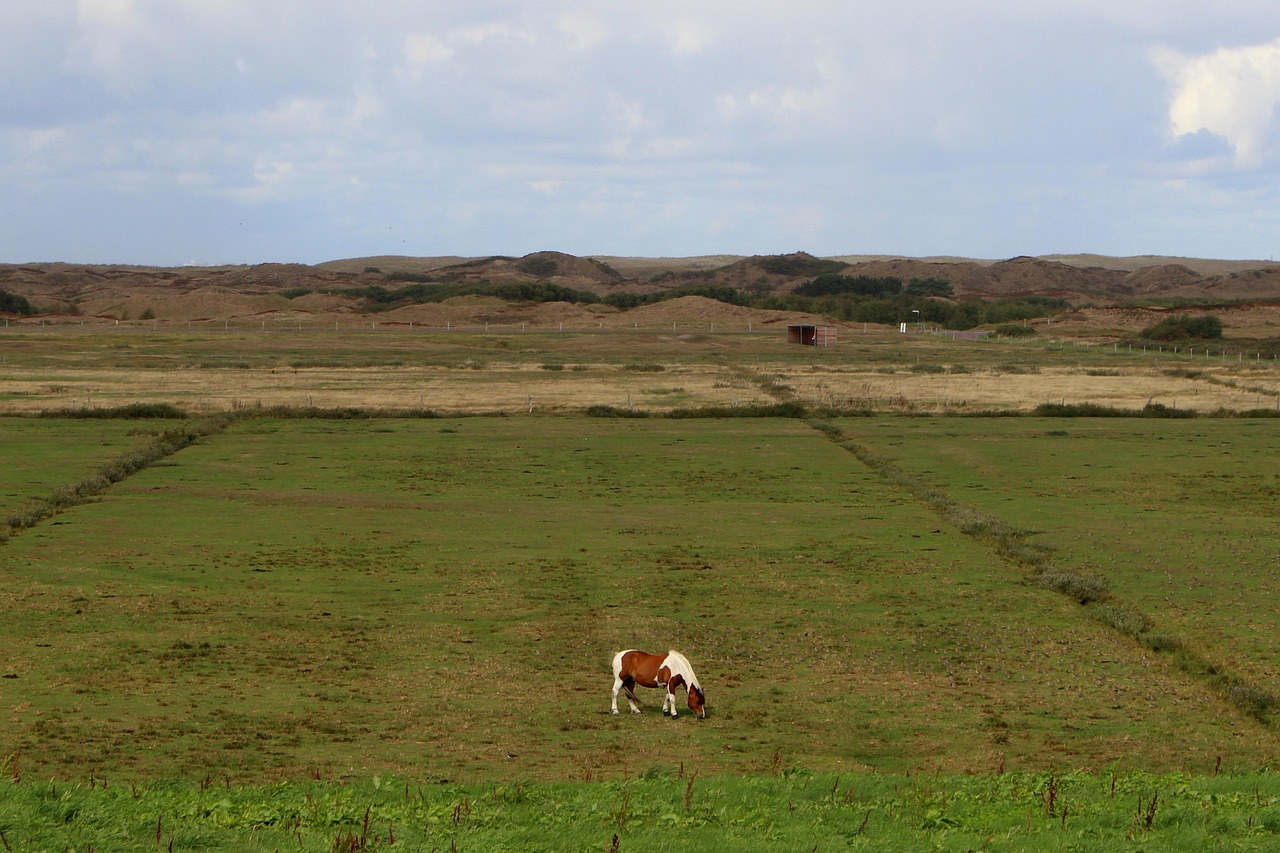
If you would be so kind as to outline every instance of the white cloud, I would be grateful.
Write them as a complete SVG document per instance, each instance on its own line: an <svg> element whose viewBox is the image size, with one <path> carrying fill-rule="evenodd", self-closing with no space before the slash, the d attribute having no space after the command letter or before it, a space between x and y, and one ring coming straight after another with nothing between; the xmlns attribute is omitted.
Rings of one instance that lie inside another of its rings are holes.
<svg viewBox="0 0 1280 853"><path fill-rule="evenodd" d="M460 27L451 32L451 38L461 42L473 45L480 45L491 42L504 43L521 43L532 44L538 40L533 31L521 25L506 21L496 21Z"/></svg>
<svg viewBox="0 0 1280 853"><path fill-rule="evenodd" d="M436 36L430 33L410 33L405 36L405 57L410 66L422 66L432 63L446 61L454 55L455 51Z"/></svg>
<svg viewBox="0 0 1280 853"><path fill-rule="evenodd" d="M67 69L102 79L109 86L120 91L136 83L141 71L138 67L138 59L155 46L154 32L150 21L132 0L79 0L76 4L76 16L78 36L67 58Z"/></svg>
<svg viewBox="0 0 1280 853"><path fill-rule="evenodd" d="M37 153L65 140L68 134L64 128L53 128L51 129L38 129L19 133L18 138L22 147L30 153Z"/></svg>
<svg viewBox="0 0 1280 853"><path fill-rule="evenodd" d="M714 38L714 29L705 23L688 20L681 20L668 23L663 27L669 45L675 53L689 55L701 53L710 45Z"/></svg>
<svg viewBox="0 0 1280 853"><path fill-rule="evenodd" d="M1171 132L1179 137L1205 131L1223 137L1233 148L1235 166L1246 169L1255 168L1275 155L1280 138L1280 124L1277 120L1277 107L1280 103L1280 38L1264 44L1219 49L1207 54L1188 56L1169 49L1153 51L1152 58L1173 89L1168 114Z"/></svg>
<svg viewBox="0 0 1280 853"><path fill-rule="evenodd" d="M557 180L538 180L536 181L531 181L527 183L528 187L536 192L548 195L553 195L557 193L563 185L563 181Z"/></svg>
<svg viewBox="0 0 1280 853"><path fill-rule="evenodd" d="M557 29L567 36L576 49L582 51L592 50L607 42L611 35L611 31L607 24L597 16L572 13L561 16L557 24Z"/></svg>

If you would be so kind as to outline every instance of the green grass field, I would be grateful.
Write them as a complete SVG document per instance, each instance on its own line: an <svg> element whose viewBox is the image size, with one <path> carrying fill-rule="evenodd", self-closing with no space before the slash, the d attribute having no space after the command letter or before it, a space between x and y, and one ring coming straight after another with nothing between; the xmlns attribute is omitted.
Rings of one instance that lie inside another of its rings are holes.
<svg viewBox="0 0 1280 853"><path fill-rule="evenodd" d="M1275 666L1280 642L1280 617L1268 604L1280 591L1276 521L1280 513L1280 462L1273 451L1280 441L1280 424L1271 419L1108 423L1104 420L1046 419L940 420L882 420L861 433L869 447L891 456L899 465L981 509L1033 533L1033 540L1052 548L1054 562L1072 570L1105 576L1117 597L1146 613L1160 630L1176 633L1274 693L1280 690L1280 670Z"/></svg>
<svg viewBox="0 0 1280 853"><path fill-rule="evenodd" d="M1096 838L1156 839L1123 808L1049 844L1023 832L1026 794L969 793L967 777L1045 781L1049 772L1085 771L1094 798L1112 774L1182 774L1152 786L1184 793L1193 833L1177 843L1225 837L1239 849L1275 833L1269 769L1279 746L1274 725L1238 710L1205 681L1093 618L1073 600L1032 584L985 541L965 534L813 424L791 419L601 419L560 417L328 420L244 418L0 545L0 705L6 720L0 751L15 789L107 778L115 789L216 780L234 803L266 784L319 778L334 793L381 775L448 793L431 815L520 786L531 798L587 802L585 814L563 819L591 826L566 849L607 849L612 831L641 849L667 849L653 830L665 822L730 842L782 818L748 817L827 795L832 808L803 814L771 837L813 847L822 821L841 828L818 849L885 849L870 842L955 849L990 849L1068 849ZM863 445L955 499L1034 533L1062 566L1104 574L1116 598L1264 690L1275 691L1274 649L1280 630L1267 606L1275 569L1276 421L879 417L838 420L842 441ZM137 440L121 422L3 418L6 455L35 463L3 488L9 502L35 498ZM692 658L708 694L709 719L662 718L654 691L642 716L608 714L611 653L623 647L680 648ZM521 816L524 842L463 836L484 849L554 849L555 820ZM897 795L935 779L898 830L885 792L874 806L856 793L891 779ZM663 782L673 803L617 817L629 780ZM158 835L196 848L210 809L189 802ZM1204 806L1211 774L1221 771L1238 802L1240 826ZM972 796L999 813L960 829L947 804ZM0 794L0 827L11 843L23 829L18 793ZM331 841L360 822L343 811L312 826ZM129 824L139 843L156 834L155 815ZM415 836L426 850L449 834ZM681 799L696 772L693 804Z"/></svg>
<svg viewBox="0 0 1280 853"><path fill-rule="evenodd" d="M0 448L4 449L3 469L0 473L0 520L50 492L53 488L85 477L107 460L145 444L156 429L150 424L126 420L97 420L13 418L0 418Z"/></svg>

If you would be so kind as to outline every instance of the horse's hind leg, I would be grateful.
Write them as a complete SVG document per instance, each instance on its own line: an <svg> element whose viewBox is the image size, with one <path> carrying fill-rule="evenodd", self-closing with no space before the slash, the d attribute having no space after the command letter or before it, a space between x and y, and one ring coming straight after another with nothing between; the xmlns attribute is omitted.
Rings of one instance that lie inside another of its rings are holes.
<svg viewBox="0 0 1280 853"><path fill-rule="evenodd" d="M629 703L632 713L640 713L640 709L633 691L634 681L630 679L626 679L616 676L612 692L611 711L614 715L619 713L617 702L619 691L624 692Z"/></svg>
<svg viewBox="0 0 1280 853"><path fill-rule="evenodd" d="M634 692L634 687L635 683L633 679L629 679L622 685L631 708L631 712L637 714L642 713Z"/></svg>

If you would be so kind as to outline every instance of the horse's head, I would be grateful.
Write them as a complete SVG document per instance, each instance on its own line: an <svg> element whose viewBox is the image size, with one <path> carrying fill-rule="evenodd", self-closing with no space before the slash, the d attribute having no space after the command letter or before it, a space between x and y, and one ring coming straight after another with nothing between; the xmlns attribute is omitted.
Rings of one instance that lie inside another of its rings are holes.
<svg viewBox="0 0 1280 853"><path fill-rule="evenodd" d="M701 688L696 686L690 685L688 691L688 708L700 719L706 718L705 701L705 696Z"/></svg>

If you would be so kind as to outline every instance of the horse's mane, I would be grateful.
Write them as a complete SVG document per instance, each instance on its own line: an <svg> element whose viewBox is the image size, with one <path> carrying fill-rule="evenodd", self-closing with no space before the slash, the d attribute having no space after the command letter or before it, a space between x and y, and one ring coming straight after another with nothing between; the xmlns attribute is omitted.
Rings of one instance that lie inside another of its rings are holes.
<svg viewBox="0 0 1280 853"><path fill-rule="evenodd" d="M687 685L701 692L701 688L696 675L689 661L680 653L674 650L668 650L666 664L672 670L673 674L678 674L682 676Z"/></svg>

